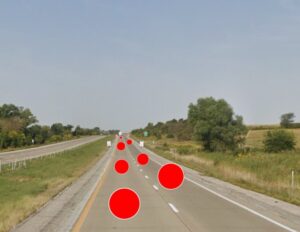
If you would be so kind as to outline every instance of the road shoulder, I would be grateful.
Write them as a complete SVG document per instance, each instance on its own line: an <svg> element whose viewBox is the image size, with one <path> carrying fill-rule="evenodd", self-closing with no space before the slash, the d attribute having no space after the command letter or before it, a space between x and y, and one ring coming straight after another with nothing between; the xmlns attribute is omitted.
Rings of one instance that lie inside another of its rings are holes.
<svg viewBox="0 0 300 232"><path fill-rule="evenodd" d="M182 166L186 177L190 180L199 184L225 197L252 210L277 222L281 224L289 227L298 231L300 231L300 207L262 194L236 186L227 182L211 177L205 176L200 174L196 171L186 167ZM152 160L160 164L165 164L173 161L168 160L158 155L150 150L146 148L140 148L136 142L135 146L142 151L146 152L150 155Z"/></svg>
<svg viewBox="0 0 300 232"><path fill-rule="evenodd" d="M79 215L86 203L90 195L93 191L99 179L111 157L112 147L94 166L71 185L50 201L43 207L37 212L15 227L16 228L11 231L16 232L49 231L64 232L71 230Z"/></svg>

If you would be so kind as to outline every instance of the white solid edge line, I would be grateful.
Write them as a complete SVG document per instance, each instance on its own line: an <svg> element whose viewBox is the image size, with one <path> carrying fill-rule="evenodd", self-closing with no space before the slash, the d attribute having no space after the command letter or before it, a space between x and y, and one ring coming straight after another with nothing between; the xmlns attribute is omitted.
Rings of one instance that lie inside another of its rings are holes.
<svg viewBox="0 0 300 232"><path fill-rule="evenodd" d="M194 184L199 187L200 187L213 194L243 209L255 215L264 219L269 222L274 224L288 231L293 232L298 232L298 231L293 229L278 222L268 217L263 215L256 211L251 209L244 205L234 201L212 190L190 179L186 177L185 178L186 180ZM161 166L162 164L155 160L150 157L150 159Z"/></svg>
<svg viewBox="0 0 300 232"><path fill-rule="evenodd" d="M175 213L179 213L179 211L172 203L168 203L168 204Z"/></svg>

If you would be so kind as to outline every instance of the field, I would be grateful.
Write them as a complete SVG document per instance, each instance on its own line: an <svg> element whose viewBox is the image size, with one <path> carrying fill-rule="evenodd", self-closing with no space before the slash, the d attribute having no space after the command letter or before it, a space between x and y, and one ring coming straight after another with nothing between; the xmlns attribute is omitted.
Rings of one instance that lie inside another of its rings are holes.
<svg viewBox="0 0 300 232"><path fill-rule="evenodd" d="M265 133L267 133L268 130L262 129L264 130L250 130L248 133L246 141L246 145L252 148L256 148L260 149L263 148L263 140ZM296 140L296 149L300 149L300 129L286 129L286 130L294 133Z"/></svg>
<svg viewBox="0 0 300 232"><path fill-rule="evenodd" d="M106 149L106 138L62 153L53 157L50 157L29 161L26 168L20 168L14 171L4 170L0 175L0 232L8 231L14 226L46 203L49 199L53 197L65 188L86 171L98 160L102 157Z"/></svg>
<svg viewBox="0 0 300 232"><path fill-rule="evenodd" d="M295 204L300 205L300 149L291 152L268 154L263 152L262 147L262 141L265 130L255 130L250 132L247 138L247 145L257 149L251 152L246 154L233 155L220 153L210 153L202 151L201 146L193 141L177 141L173 139L168 139L164 138L159 140L152 138L143 138L147 147L162 156L169 159L194 169L205 175L212 176L245 188L259 192ZM297 141L297 146L299 149L300 141L300 129L294 129ZM295 175L294 186L292 186L292 169Z"/></svg>

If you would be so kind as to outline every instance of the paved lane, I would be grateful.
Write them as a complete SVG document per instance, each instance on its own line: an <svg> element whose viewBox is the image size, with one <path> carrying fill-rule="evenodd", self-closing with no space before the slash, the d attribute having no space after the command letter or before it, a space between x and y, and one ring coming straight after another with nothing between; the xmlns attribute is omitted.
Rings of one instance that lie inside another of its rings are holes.
<svg viewBox="0 0 300 232"><path fill-rule="evenodd" d="M16 161L23 160L26 158L30 158L30 157L34 158L47 155L54 153L61 152L65 150L71 149L85 144L91 142L95 141L102 138L104 136L88 136L90 137L85 137L78 139L63 142L47 145L34 148L20 150L7 152L0 153L0 159L2 163L3 164Z"/></svg>
<svg viewBox="0 0 300 232"><path fill-rule="evenodd" d="M81 219L82 223L73 230L86 232L101 231L176 231L199 231L226 232L232 231L247 232L249 231L270 232L288 231L233 204L205 190L190 182L185 180L180 189L171 191L163 189L159 184L156 178L160 165L150 160L149 164L145 167L138 166L134 161L139 151L133 144L125 151L115 151L112 161L102 182L95 195L95 200L91 202L91 206L86 208L85 215L82 214ZM112 216L108 208L108 200L111 193L120 187L125 187L133 189L139 194L141 202L141 208L137 216L129 220L119 220ZM117 174L114 170L113 166L115 161L120 158L125 159L130 163L130 170L124 175Z"/></svg>
<svg viewBox="0 0 300 232"><path fill-rule="evenodd" d="M143 174L136 165L132 157L129 153L129 151L116 151L107 173L103 181L104 181L94 203L90 209L80 231L99 231L103 232L114 231L143 231L147 232L154 231L170 231L187 232L189 231L185 225L171 209L169 206L146 179ZM108 208L108 200L112 192L121 187L131 188L139 194L141 205L140 211L133 219L127 220L120 220L112 216ZM124 175L117 174L114 170L114 162L120 158L125 159L129 162L130 167L128 172Z"/></svg>

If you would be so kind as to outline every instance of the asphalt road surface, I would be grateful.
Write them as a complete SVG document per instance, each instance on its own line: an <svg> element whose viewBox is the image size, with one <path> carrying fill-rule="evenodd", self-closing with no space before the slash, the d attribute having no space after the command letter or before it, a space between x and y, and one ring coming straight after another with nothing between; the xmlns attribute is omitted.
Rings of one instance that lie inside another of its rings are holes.
<svg viewBox="0 0 300 232"><path fill-rule="evenodd" d="M293 231L277 225L242 208L225 200L198 186L194 183L185 179L183 184L179 189L173 190L167 190L161 187L157 179L157 175L160 165L156 162L150 160L146 167L138 166L135 161L137 156L140 152L133 144L126 150L113 152L113 156L112 161L109 165L106 172L94 193L94 198L92 197L86 206L72 231L92 232L96 231L107 232L115 231L130 232L148 232L153 231L192 232L251 232L249 231L266 232ZM134 218L127 220L119 220L113 216L108 208L108 203L110 195L116 190L123 187L130 188L138 193L141 202L141 206L139 212ZM114 163L120 158L128 160L129 166L129 171L123 175L116 173L114 169Z"/></svg>
<svg viewBox="0 0 300 232"><path fill-rule="evenodd" d="M63 142L47 145L34 148L27 149L14 151L0 153L0 161L4 164L21 160L23 160L26 158L34 158L60 152L80 146L102 138L102 136L88 136L90 137L85 137L78 139Z"/></svg>

